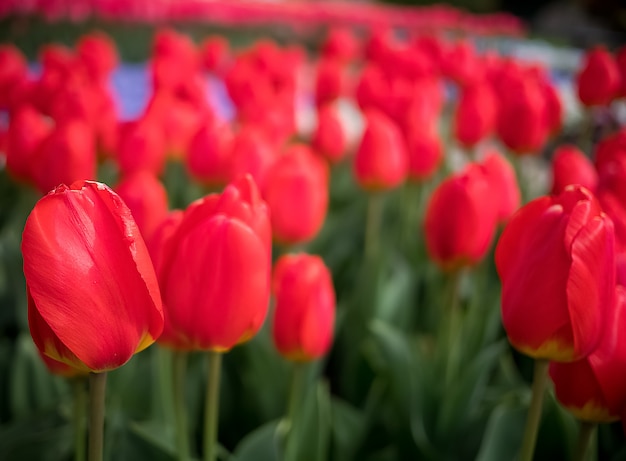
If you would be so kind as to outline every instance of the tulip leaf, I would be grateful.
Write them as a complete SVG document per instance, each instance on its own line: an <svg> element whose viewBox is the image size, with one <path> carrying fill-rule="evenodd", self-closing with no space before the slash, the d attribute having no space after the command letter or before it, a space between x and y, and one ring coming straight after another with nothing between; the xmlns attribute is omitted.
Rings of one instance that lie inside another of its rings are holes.
<svg viewBox="0 0 626 461"><path fill-rule="evenodd" d="M331 404L332 430L332 458L336 460L343 460L347 461L353 459L360 443L365 435L366 425L366 420L363 412L352 406L348 403L336 397L331 397Z"/></svg>
<svg viewBox="0 0 626 461"><path fill-rule="evenodd" d="M527 408L517 403L505 402L495 407L490 416L481 444L476 461L498 461L515 459L518 453L526 420Z"/></svg>
<svg viewBox="0 0 626 461"><path fill-rule="evenodd" d="M239 443L234 452L232 457L234 461L278 461L282 459L281 451L282 438L279 431L280 421L271 421L256 429L250 433Z"/></svg>

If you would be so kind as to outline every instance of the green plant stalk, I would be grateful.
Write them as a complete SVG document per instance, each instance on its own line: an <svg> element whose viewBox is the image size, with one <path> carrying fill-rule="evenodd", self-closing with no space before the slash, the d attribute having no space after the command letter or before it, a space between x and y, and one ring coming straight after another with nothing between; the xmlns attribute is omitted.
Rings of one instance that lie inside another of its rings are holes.
<svg viewBox="0 0 626 461"><path fill-rule="evenodd" d="M219 394L220 376L222 357L222 353L214 351L209 351L208 356L209 372L205 406L204 437L204 461L215 461L217 456L217 437L219 406Z"/></svg>
<svg viewBox="0 0 626 461"><path fill-rule="evenodd" d="M588 459L588 455L590 443L593 435L597 427L597 424L592 422L586 421L580 421L580 426L577 443L577 448L574 456L575 461L584 461Z"/></svg>
<svg viewBox="0 0 626 461"><path fill-rule="evenodd" d="M447 308L447 326L446 337L447 355L445 359L446 366L445 367L444 382L447 390L452 383L453 384L456 377L460 352L459 347L461 342L460 335L462 334L461 325L459 299L459 293L462 274L462 270L458 269L449 274L449 298Z"/></svg>
<svg viewBox="0 0 626 461"><path fill-rule="evenodd" d="M75 461L85 461L86 457L86 433L87 427L86 423L87 399L86 379L83 377L78 377L73 379L72 380L72 384L74 396L73 409L73 425L75 441L74 447Z"/></svg>
<svg viewBox="0 0 626 461"><path fill-rule="evenodd" d="M104 421L106 386L106 372L100 373L90 373L89 377L90 389L90 397L89 444L89 461L102 461L103 457Z"/></svg>
<svg viewBox="0 0 626 461"><path fill-rule="evenodd" d="M173 386L176 432L176 438L178 453L178 459L181 461L188 461L190 452L189 447L185 393L185 383L187 363L187 353L183 351L177 351L174 353L173 380Z"/></svg>
<svg viewBox="0 0 626 461"><path fill-rule="evenodd" d="M294 436L294 427L301 404L302 396L305 380L306 363L296 362L293 365L290 385L288 405L287 408L285 430L284 436L285 460L290 459L296 456L296 447L292 445L297 442Z"/></svg>
<svg viewBox="0 0 626 461"><path fill-rule="evenodd" d="M531 401L528 413L520 454L519 461L532 461L536 442L537 435L542 413L542 409L543 399L548 379L548 375L549 361L544 359L535 359L533 374L532 393Z"/></svg>
<svg viewBox="0 0 626 461"><path fill-rule="evenodd" d="M404 186L404 205L405 219L403 241L409 244L421 237L420 236L421 231L420 224L420 218L422 214L422 197L425 184L421 183L414 183L407 181Z"/></svg>
<svg viewBox="0 0 626 461"><path fill-rule="evenodd" d="M374 192L369 194L368 198L365 237L365 257L366 261L370 262L376 259L378 255L379 248L380 230L384 203L382 194Z"/></svg>

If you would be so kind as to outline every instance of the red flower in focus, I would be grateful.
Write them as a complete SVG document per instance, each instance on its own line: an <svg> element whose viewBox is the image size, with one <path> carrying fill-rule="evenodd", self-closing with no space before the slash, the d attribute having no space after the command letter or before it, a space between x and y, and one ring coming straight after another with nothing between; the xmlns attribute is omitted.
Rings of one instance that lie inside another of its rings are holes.
<svg viewBox="0 0 626 461"><path fill-rule="evenodd" d="M444 270L453 271L461 267L475 264L481 261L488 250L496 230L496 220L499 203L493 203L493 192L487 177L478 165L470 164L465 170L450 176L440 183L431 195L426 210L424 228L427 251L431 259Z"/></svg>
<svg viewBox="0 0 626 461"><path fill-rule="evenodd" d="M175 228L170 230L158 249L162 254L156 258L159 279L162 290L165 310L165 327L160 343L176 349L225 351L249 339L257 333L265 318L269 303L271 268L271 232L267 206L262 200L251 177L247 176L227 187L222 194L209 195L192 203L185 211L183 217Z"/></svg>
<svg viewBox="0 0 626 461"><path fill-rule="evenodd" d="M616 96L619 89L620 81L621 77L615 60L611 53L603 47L597 46L587 51L580 72L577 77L577 86L579 99L585 106L608 105Z"/></svg>
<svg viewBox="0 0 626 461"><path fill-rule="evenodd" d="M405 142L399 129L395 123L381 112L372 109L365 112L366 126L354 160L354 174L359 185L365 190L382 190L395 188L404 181L408 173L408 157Z"/></svg>
<svg viewBox="0 0 626 461"><path fill-rule="evenodd" d="M163 326L163 315L157 280L147 249L129 210L120 198L104 184L86 181L79 181L69 186L61 185L38 201L26 222L22 238L22 250L28 295L28 312L30 331L36 345L43 355L79 370L101 372L116 368L127 362L133 355L149 346L161 333Z"/></svg>
<svg viewBox="0 0 626 461"><path fill-rule="evenodd" d="M554 383L555 394L559 402L579 420L601 423L612 422L620 419L623 411L626 407L626 375L622 372L626 366L626 307L626 290L625 286L617 285L614 304L611 308L606 332L603 336L599 346L588 356L573 363L560 363L554 362L550 364L550 375Z"/></svg>
<svg viewBox="0 0 626 461"><path fill-rule="evenodd" d="M308 241L315 237L323 225L327 212L329 196L329 170L323 159L313 153L307 145L291 145L282 155L278 157L265 176L262 186L262 194L270 209L273 235L275 240L284 244L294 244Z"/></svg>
<svg viewBox="0 0 626 461"><path fill-rule="evenodd" d="M580 184L595 193L598 183L598 175L592 163L579 148L573 145L561 145L555 151L552 160L552 166L553 180L551 194L559 194L569 185Z"/></svg>
<svg viewBox="0 0 626 461"><path fill-rule="evenodd" d="M295 255L284 255L277 261L274 271L272 285L275 297L275 307L272 331L274 342L279 352L289 360L300 361L311 361L319 358L328 352L332 342L335 317L335 295L330 272L320 257L302 253Z"/></svg>
<svg viewBox="0 0 626 461"><path fill-rule="evenodd" d="M578 360L590 354L597 346L604 332L615 289L615 247L613 223L602 211L596 198L583 186L568 186L560 195L540 197L527 204L513 216L504 230L496 248L495 262L502 285L502 320L510 342L518 350L534 358L566 362Z"/></svg>

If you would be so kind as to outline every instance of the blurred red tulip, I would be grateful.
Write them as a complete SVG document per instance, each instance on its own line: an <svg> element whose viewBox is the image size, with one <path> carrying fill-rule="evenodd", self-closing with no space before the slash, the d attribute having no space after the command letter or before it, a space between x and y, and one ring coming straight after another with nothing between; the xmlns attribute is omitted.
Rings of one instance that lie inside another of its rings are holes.
<svg viewBox="0 0 626 461"><path fill-rule="evenodd" d="M620 77L620 83L618 91L615 97L619 97L623 98L626 97L626 45L620 48L617 52L615 56L615 60L619 71Z"/></svg>
<svg viewBox="0 0 626 461"><path fill-rule="evenodd" d="M324 223L328 207L329 193L329 170L325 162L311 151L309 147L304 145L293 145L288 147L284 153L278 157L268 171L261 186L262 194L270 209L270 214L274 239L278 242L285 244L295 244L309 241L315 237Z"/></svg>
<svg viewBox="0 0 626 461"><path fill-rule="evenodd" d="M444 154L442 142L438 132L434 128L430 129L426 127L418 128L408 131L406 141L409 164L408 173L408 179L415 181L423 181L432 177L439 168L443 160Z"/></svg>
<svg viewBox="0 0 626 461"><path fill-rule="evenodd" d="M464 170L447 178L439 184L432 194L427 205L424 227L426 246L430 258L445 271L453 271L465 266L471 266L481 261L488 251L496 230L496 220L499 204L494 202L493 191L486 175L477 164L469 164Z"/></svg>
<svg viewBox="0 0 626 461"><path fill-rule="evenodd" d="M121 125L119 129L119 138L117 152L117 159L120 170L123 175L129 175L141 171L146 171L156 176L161 175L164 171L166 156L164 135L158 124L151 119L144 117L144 118Z"/></svg>
<svg viewBox="0 0 626 461"><path fill-rule="evenodd" d="M124 177L114 189L117 194L122 198L130 210L136 223L139 228L144 239L150 249L150 243L154 233L161 223L166 217L168 213L168 201L167 192L165 188L155 175L148 171L141 170Z"/></svg>
<svg viewBox="0 0 626 461"><path fill-rule="evenodd" d="M360 52L360 45L357 39L352 32L352 31L347 28L334 27L330 29L324 41L321 46L320 52L325 58L339 59L340 61L347 62L357 58Z"/></svg>
<svg viewBox="0 0 626 461"><path fill-rule="evenodd" d="M495 199L499 204L497 207L497 220L504 223L521 206L521 194L514 168L506 158L495 150L491 150L484 157L480 164L491 186L491 190Z"/></svg>
<svg viewBox="0 0 626 461"><path fill-rule="evenodd" d="M314 87L315 101L318 107L332 102L346 93L347 89L347 84L344 65L342 62L332 59L321 59L317 64Z"/></svg>
<svg viewBox="0 0 626 461"><path fill-rule="evenodd" d="M284 255L275 264L272 283L275 299L275 307L272 332L274 343L281 355L290 360L304 362L318 359L327 353L332 344L335 316L335 295L330 272L320 257L301 253Z"/></svg>
<svg viewBox="0 0 626 461"><path fill-rule="evenodd" d="M222 194L209 195L192 203L187 209L179 223L158 249L162 254L157 257L159 278L162 289L165 311L165 327L160 343L176 349L225 351L249 339L257 333L265 318L269 303L271 268L271 232L267 206L262 200L251 177L247 176L225 188Z"/></svg>
<svg viewBox="0 0 626 461"><path fill-rule="evenodd" d="M257 184L262 184L267 172L276 159L277 155L276 151L271 143L263 131L254 125L243 125L234 136L231 144L230 161L229 159L230 167L229 179L234 180L249 173Z"/></svg>
<svg viewBox="0 0 626 461"><path fill-rule="evenodd" d="M229 181L231 170L231 154L232 134L228 125L224 124L219 124L207 123L200 128L190 142L188 155L186 160L187 169L191 177L204 184L218 186L223 186Z"/></svg>
<svg viewBox="0 0 626 461"><path fill-rule="evenodd" d="M200 61L204 69L221 76L229 63L230 55L229 43L225 37L218 35L211 35L203 40L200 46Z"/></svg>
<svg viewBox="0 0 626 461"><path fill-rule="evenodd" d="M598 183L598 175L590 159L579 149L575 145L560 145L555 151L552 160L552 171L553 177L551 193L556 195L560 194L568 185L580 184L595 193Z"/></svg>
<svg viewBox="0 0 626 461"><path fill-rule="evenodd" d="M516 349L534 358L566 362L578 360L590 354L597 346L604 332L615 289L615 243L613 223L601 210L599 201L583 186L568 186L560 195L540 197L527 204L513 216L504 230L496 248L495 261L502 284L502 320L510 342Z"/></svg>
<svg viewBox="0 0 626 461"><path fill-rule="evenodd" d="M112 39L106 33L99 31L95 31L81 36L76 46L78 57L85 66L90 77L97 82L101 82L105 81L117 66L119 58L118 58L116 46Z"/></svg>
<svg viewBox="0 0 626 461"><path fill-rule="evenodd" d="M625 286L617 285L614 304L611 309L607 325L607 330L597 348L588 356L580 360L570 363L550 363L550 375L554 384L555 393L559 403L572 413L579 420L597 423L605 423L619 420L626 405L626 374L622 373L626 365L626 290Z"/></svg>
<svg viewBox="0 0 626 461"><path fill-rule="evenodd" d="M598 174L598 188L609 191L625 204L626 202L626 129L622 129L612 135L601 140L595 147L594 163Z"/></svg>
<svg viewBox="0 0 626 461"><path fill-rule="evenodd" d="M94 180L96 176L96 152L93 132L86 122L77 119L60 122L45 140L43 140L33 160L34 178L37 187L41 193L45 194L61 184L70 184L79 180Z"/></svg>
<svg viewBox="0 0 626 461"><path fill-rule="evenodd" d="M87 181L79 181L70 186L62 185L40 199L27 219L22 238L22 251L29 302L28 309L29 325L34 342L45 356L81 370L101 372L116 368L127 362L133 355L149 346L160 334L163 327L163 315L157 280L147 249L129 210L120 198L104 184Z"/></svg>
<svg viewBox="0 0 626 461"><path fill-rule="evenodd" d="M497 113L497 105L495 95L489 85L485 83L476 83L462 88L460 96L454 117L454 134L459 143L469 149L491 134L495 128Z"/></svg>
<svg viewBox="0 0 626 461"><path fill-rule="evenodd" d="M585 106L608 105L617 95L620 83L620 74L615 60L611 53L605 48L601 46L597 46L587 51L576 81L579 99Z"/></svg>
<svg viewBox="0 0 626 461"><path fill-rule="evenodd" d="M324 105L318 109L317 116L317 124L311 142L313 148L326 159L331 163L336 163L343 159L347 152L347 142L345 130L336 107L329 105Z"/></svg>
<svg viewBox="0 0 626 461"><path fill-rule="evenodd" d="M403 182L407 176L409 163L406 145L399 128L385 115L379 111L371 109L365 113L366 125L354 162L354 174L359 185L365 190L382 190L395 188Z"/></svg>
<svg viewBox="0 0 626 461"><path fill-rule="evenodd" d="M10 108L11 91L18 85L27 79L27 66L26 59L18 48L10 44L0 45L0 110Z"/></svg>

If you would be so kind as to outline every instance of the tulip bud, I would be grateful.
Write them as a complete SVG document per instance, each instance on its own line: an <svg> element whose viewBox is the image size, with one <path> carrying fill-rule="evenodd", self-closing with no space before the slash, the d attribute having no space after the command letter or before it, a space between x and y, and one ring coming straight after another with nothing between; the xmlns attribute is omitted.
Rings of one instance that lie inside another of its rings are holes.
<svg viewBox="0 0 626 461"><path fill-rule="evenodd" d="M115 44L108 35L102 32L92 32L81 37L76 46L78 57L85 66L90 77L95 81L105 81L118 64L118 57Z"/></svg>
<svg viewBox="0 0 626 461"><path fill-rule="evenodd" d="M560 195L540 197L527 204L513 216L504 230L496 247L495 262L502 285L502 321L510 342L516 349L533 358L567 362L580 359L592 352L605 332L605 324L615 290L615 245L613 223L602 211L596 198L583 186L568 186Z"/></svg>
<svg viewBox="0 0 626 461"><path fill-rule="evenodd" d="M222 194L213 194L193 202L185 211L180 221L156 250L162 254L156 258L165 307L165 330L160 342L175 349L225 351L249 339L258 332L266 316L269 301L271 268L271 233L267 205L263 202L251 177L247 176L228 186Z"/></svg>
<svg viewBox="0 0 626 461"><path fill-rule="evenodd" d="M562 145L555 150L552 162L552 171L553 175L552 194L559 194L569 185L580 184L595 193L598 183L598 175L592 163L579 148L573 145Z"/></svg>
<svg viewBox="0 0 626 461"><path fill-rule="evenodd" d="M435 129L430 129L426 127L408 131L406 140L409 165L408 175L410 180L417 181L423 181L433 176L439 168L443 159L443 148L441 138Z"/></svg>
<svg viewBox="0 0 626 461"><path fill-rule="evenodd" d="M267 172L276 159L277 153L267 137L262 130L255 126L249 125L240 128L240 130L235 134L231 144L229 164L230 168L229 177L233 180L250 173L256 184L262 184L265 176Z"/></svg>
<svg viewBox="0 0 626 461"><path fill-rule="evenodd" d="M431 196L427 206L424 227L427 251L432 260L444 270L452 271L464 266L477 264L484 257L489 248L496 229L496 219L499 204L493 202L493 192L487 177L479 166L471 164L465 170L449 177L439 184Z"/></svg>
<svg viewBox="0 0 626 461"><path fill-rule="evenodd" d="M622 372L626 366L626 293L626 287L618 285L616 289L614 306L612 306L606 332L597 348L588 356L578 361L570 363L563 363L553 362L550 366L550 375L554 383L555 393L558 400L564 407L580 420L601 423L617 421L621 418L622 411L626 406L626 375Z"/></svg>
<svg viewBox="0 0 626 461"><path fill-rule="evenodd" d="M145 117L139 120L125 124L119 130L119 142L117 152L117 158L120 169L123 175L129 175L141 171L146 171L154 175L159 175L163 173L165 166L165 141L164 136L158 124L152 119Z"/></svg>
<svg viewBox="0 0 626 461"><path fill-rule="evenodd" d="M455 115L454 124L454 134L459 143L465 147L471 147L475 145L490 134L494 130L496 121L497 109L495 96L492 90L487 84L481 83L475 83L462 89Z"/></svg>
<svg viewBox="0 0 626 461"><path fill-rule="evenodd" d="M346 134L340 118L335 107L329 105L325 105L318 110L318 117L317 126L313 135L312 144L313 148L331 163L335 163L341 160L345 156L347 149L347 143Z"/></svg>
<svg viewBox="0 0 626 461"><path fill-rule="evenodd" d="M22 250L28 297L28 315L31 334L36 345L43 355L80 370L100 372L116 368L127 362L133 354L147 348L160 334L163 327L163 316L157 280L147 249L129 210L119 196L103 184L89 181L79 181L69 186L61 185L38 201L26 222L22 238Z"/></svg>
<svg viewBox="0 0 626 461"><path fill-rule="evenodd" d="M400 130L393 121L381 112L372 109L366 112L366 127L356 154L354 162L354 173L357 181L361 187L367 190L382 190L395 188L405 180L408 172L408 156L405 143Z"/></svg>
<svg viewBox="0 0 626 461"><path fill-rule="evenodd" d="M614 58L609 51L603 47L599 46L587 51L581 70L577 77L577 86L579 99L585 106L606 105L610 103L617 94L620 83L620 73Z"/></svg>
<svg viewBox="0 0 626 461"><path fill-rule="evenodd" d="M507 221L512 214L521 206L521 194L514 168L505 157L494 150L486 154L480 164L482 169L491 185L491 190L494 196L495 201L499 203L497 207L497 218L498 222L502 222Z"/></svg>
<svg viewBox="0 0 626 461"><path fill-rule="evenodd" d="M266 174L262 188L262 194L270 209L273 235L276 241L286 244L294 244L308 241L315 237L323 225L327 213L329 188L329 172L328 167L322 159L314 154L306 145L292 145L275 161Z"/></svg>
<svg viewBox="0 0 626 461"><path fill-rule="evenodd" d="M206 38L200 45L200 60L205 70L221 75L224 71L230 57L229 42L223 37L218 35L214 35Z"/></svg>
<svg viewBox="0 0 626 461"><path fill-rule="evenodd" d="M277 261L274 271L272 285L276 301L272 334L275 344L279 352L289 360L298 361L311 361L319 358L328 352L332 342L335 317L335 295L331 276L321 257L306 254L284 255Z"/></svg>
<svg viewBox="0 0 626 461"><path fill-rule="evenodd" d="M340 61L329 59L322 59L317 66L317 71L315 79L315 100L318 107L332 102L344 94L347 86L343 65Z"/></svg>
<svg viewBox="0 0 626 461"><path fill-rule="evenodd" d="M231 157L231 151L232 133L227 125L222 125L207 123L198 130L192 140L189 146L189 151L187 159L187 169L191 177L202 183L221 186L227 183L229 178L231 167L230 163Z"/></svg>

